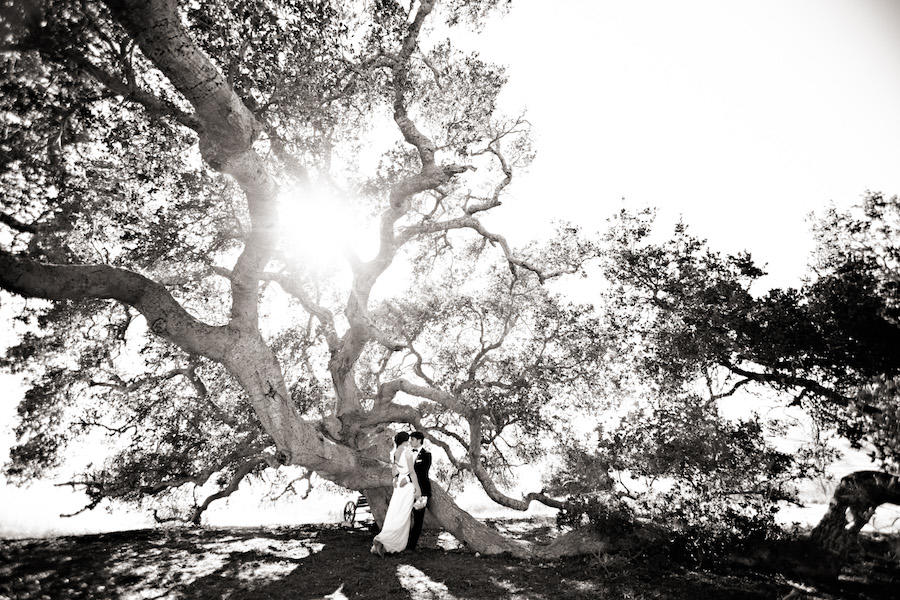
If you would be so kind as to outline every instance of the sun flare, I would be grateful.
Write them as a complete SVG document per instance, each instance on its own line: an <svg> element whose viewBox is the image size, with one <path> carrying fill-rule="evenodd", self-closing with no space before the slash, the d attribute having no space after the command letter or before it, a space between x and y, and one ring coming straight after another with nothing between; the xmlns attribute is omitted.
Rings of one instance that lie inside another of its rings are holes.
<svg viewBox="0 0 900 600"><path fill-rule="evenodd" d="M315 267L334 267L345 263L349 253L364 259L369 257L377 250L377 240L374 226L362 211L356 210L350 201L331 191L319 186L313 186L309 189L293 186L283 189L279 199L279 232L282 246L289 256Z"/></svg>

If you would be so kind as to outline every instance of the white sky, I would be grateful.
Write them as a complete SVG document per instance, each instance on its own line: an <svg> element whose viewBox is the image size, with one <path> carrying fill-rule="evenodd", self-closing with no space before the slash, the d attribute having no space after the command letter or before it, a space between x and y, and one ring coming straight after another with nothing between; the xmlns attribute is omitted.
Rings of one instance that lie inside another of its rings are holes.
<svg viewBox="0 0 900 600"><path fill-rule="evenodd" d="M535 130L537 158L527 173L517 174L507 199L490 225L519 243L540 234L550 219L569 219L591 230L603 229L605 219L621 207L660 206L662 221L671 222L681 214L694 231L724 251L750 250L771 272L767 285L796 285L803 273L811 243L806 215L833 202L841 207L857 201L866 189L900 194L900 2L889 0L608 1L604 0L515 0L511 14L491 23L482 34L463 39L490 60L508 65L510 81L502 100L509 113L526 106ZM77 500L59 507L60 496L45 491L38 496L0 486L0 508L0 531L28 531L67 526L51 519L59 510L77 507ZM15 407L22 394L16 377L0 377L0 458L4 458ZM0 322L9 324L10 306L0 312Z"/></svg>
<svg viewBox="0 0 900 600"><path fill-rule="evenodd" d="M723 251L749 250L770 269L769 286L796 284L803 272L811 242L806 215L833 202L840 207L857 201L866 189L900 194L900 3L893 0L758 0L735 2L716 0L558 1L518 0L507 17L497 21L471 42L489 59L509 65L510 82L502 100L510 111L524 105L535 128L537 157L528 173L517 177L503 209L525 238L551 218L566 218L600 230L608 216L621 207L659 206L662 220L673 221L680 213L695 232Z"/></svg>

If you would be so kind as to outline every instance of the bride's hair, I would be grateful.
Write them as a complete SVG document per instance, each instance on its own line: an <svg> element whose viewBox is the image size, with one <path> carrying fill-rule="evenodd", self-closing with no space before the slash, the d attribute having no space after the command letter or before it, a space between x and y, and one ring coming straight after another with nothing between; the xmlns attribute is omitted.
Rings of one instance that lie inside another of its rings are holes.
<svg viewBox="0 0 900 600"><path fill-rule="evenodd" d="M397 458L397 451L401 445L409 440L409 434L405 432L398 432L394 437L394 441L395 447L390 453L390 459L392 463L396 462Z"/></svg>

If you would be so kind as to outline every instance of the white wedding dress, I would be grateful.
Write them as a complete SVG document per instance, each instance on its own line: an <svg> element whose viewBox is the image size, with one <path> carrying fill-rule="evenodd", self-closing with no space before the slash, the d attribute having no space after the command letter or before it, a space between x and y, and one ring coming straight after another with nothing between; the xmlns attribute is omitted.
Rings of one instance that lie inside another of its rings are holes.
<svg viewBox="0 0 900 600"><path fill-rule="evenodd" d="M374 539L382 544L386 552L400 552L406 548L411 524L412 508L414 502L415 488L409 475L408 460L408 449L404 449L398 460L394 460L394 452L390 453L392 460L398 467L398 475L394 480L394 488L381 531ZM405 485L399 488L399 482L406 481Z"/></svg>

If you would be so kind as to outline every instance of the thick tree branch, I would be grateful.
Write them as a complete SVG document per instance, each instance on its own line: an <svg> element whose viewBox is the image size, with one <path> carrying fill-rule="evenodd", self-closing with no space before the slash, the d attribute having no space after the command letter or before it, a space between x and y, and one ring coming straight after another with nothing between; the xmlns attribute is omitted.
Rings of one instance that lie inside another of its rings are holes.
<svg viewBox="0 0 900 600"><path fill-rule="evenodd" d="M25 223L8 214L0 212L0 223L1 223L21 233L30 233L34 234L40 232L40 226L33 224Z"/></svg>
<svg viewBox="0 0 900 600"><path fill-rule="evenodd" d="M0 287L23 296L57 300L112 299L135 308L146 318L149 327L154 333L171 341L189 353L201 355L217 361L224 360L233 337L227 328L208 325L189 315L162 285L134 272L105 265L58 265L41 263L0 249Z"/></svg>
<svg viewBox="0 0 900 600"><path fill-rule="evenodd" d="M408 116L404 96L409 85L408 78L408 72L410 59L417 45L418 37L426 17L434 9L434 1L425 0L421 2L415 17L408 27L407 33L402 42L399 55L393 64L394 112L394 119L407 143L415 147L418 152L424 172L434 165L435 144L417 128Z"/></svg>
<svg viewBox="0 0 900 600"><path fill-rule="evenodd" d="M482 462L482 445L485 441L482 429L482 411L470 411L466 419L469 425L468 460L470 469L479 481L482 487L491 499L500 504L518 510L527 510L532 500L536 500L549 506L557 508L565 508L566 504L547 496L543 492L531 493L521 499L512 498L499 490Z"/></svg>
<svg viewBox="0 0 900 600"><path fill-rule="evenodd" d="M86 74L95 80L108 90L128 100L134 101L144 107L151 115L169 117L184 126L199 133L202 126L200 120L194 115L183 110L171 102L159 97L108 72L91 62L85 57L72 52L64 56L71 60Z"/></svg>
<svg viewBox="0 0 900 600"><path fill-rule="evenodd" d="M121 23L151 62L166 75L175 87L195 108L197 117L202 124L201 149L207 162L214 168L227 171L226 164L248 151L261 128L254 116L229 86L225 77L195 43L183 26L176 0L107 0L106 3L114 17Z"/></svg>
<svg viewBox="0 0 900 600"><path fill-rule="evenodd" d="M205 161L213 168L234 177L246 196L252 223L252 230L233 269L232 284L232 325L241 330L256 331L258 318L258 281L256 274L263 270L274 248L278 220L277 207L277 186L260 155L252 149L252 144L263 127L230 86L224 76L195 43L183 26L175 0L106 0L111 12L135 40L143 52L169 79L175 87L192 105L201 124L200 149Z"/></svg>
<svg viewBox="0 0 900 600"><path fill-rule="evenodd" d="M448 182L456 175L466 170L467 166L452 165L440 166L435 163L435 144L417 128L408 115L405 96L410 84L408 74L410 59L416 47L418 37L425 19L435 6L433 0L419 3L418 9L402 41L399 54L382 63L390 67L392 76L394 119L406 142L416 148L421 164L421 172L397 183L389 194L389 207L381 214L379 250L375 258L365 263L352 261L354 277L349 298L344 312L351 326L344 336L337 351L333 353L329 366L336 389L338 415L359 410L361 406L359 401L360 393L354 378L354 366L366 345L374 337L390 348L399 348L398 344L374 327L368 315L368 302L373 285L392 262L399 247L394 230L395 223L409 211L409 200L414 194L434 189Z"/></svg>
<svg viewBox="0 0 900 600"><path fill-rule="evenodd" d="M413 367L415 374L424 381L425 381L428 386L436 387L436 385L432 378L427 375L424 371L424 361L422 356L419 352L413 345L413 339L408 339L406 345L409 352L416 359Z"/></svg>
<svg viewBox="0 0 900 600"><path fill-rule="evenodd" d="M721 365L750 381L779 384L788 387L797 387L807 389L812 393L828 399L840 406L847 406L855 399L844 395L834 390L826 387L814 380L800 376L775 372L756 372L745 369L726 361L721 361ZM870 407L871 411L880 412L876 407Z"/></svg>
<svg viewBox="0 0 900 600"><path fill-rule="evenodd" d="M537 501L553 508L563 509L567 507L566 502L558 500L546 495L543 491L539 492L533 492L526 495L521 499L514 498L505 494L499 490L488 472L479 462L470 461L472 471L475 475L484 490L493 501L504 506L517 510L524 511L528 509L532 501Z"/></svg>
<svg viewBox="0 0 900 600"><path fill-rule="evenodd" d="M375 405L392 402L397 393L402 392L414 396L432 401L462 416L469 416L472 412L470 408L461 402L457 397L450 393L431 386L415 384L404 378L399 378L382 384L379 389Z"/></svg>

